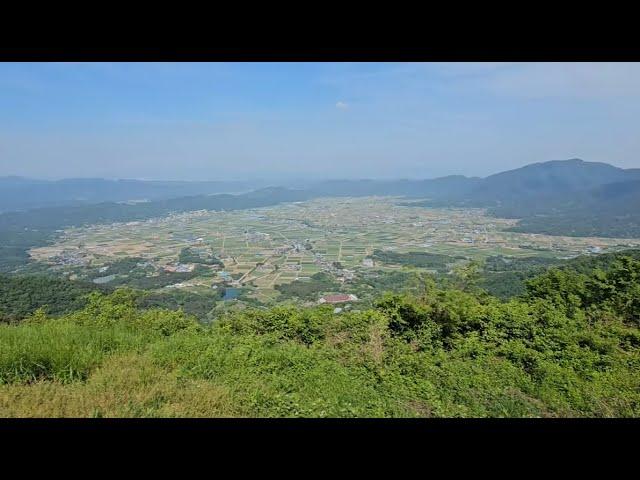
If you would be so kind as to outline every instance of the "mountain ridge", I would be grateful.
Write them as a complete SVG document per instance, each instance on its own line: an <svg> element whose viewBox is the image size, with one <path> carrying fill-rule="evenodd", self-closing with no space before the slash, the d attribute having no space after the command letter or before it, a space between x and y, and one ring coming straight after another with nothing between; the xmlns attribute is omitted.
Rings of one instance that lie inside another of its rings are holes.
<svg viewBox="0 0 640 480"><path fill-rule="evenodd" d="M323 180L292 183L270 187L265 181L257 188L250 188L250 182L173 182L129 180L83 179L68 179L47 183L33 183L21 177L0 177L0 212L42 208L44 203L48 208L103 204L133 200L147 199L157 204L143 209L171 207L181 211L190 208L209 208L212 204L206 195L239 193L240 188L245 186L243 201L264 201L268 202L299 201L324 196L395 196L418 200L406 205L434 207L464 207L485 208L494 216L521 220L514 230L535 233L550 233L562 235L587 235L617 237L640 237L640 168L625 169L601 162L589 162L575 158L534 163L481 178L458 175L416 180L405 179L397 180ZM22 201L21 209L7 207L3 200L17 198ZM37 193L49 189L49 197ZM224 209L233 205L225 200ZM215 204L223 201L223 197L218 197ZM229 194L228 201L232 202L233 196Z"/></svg>

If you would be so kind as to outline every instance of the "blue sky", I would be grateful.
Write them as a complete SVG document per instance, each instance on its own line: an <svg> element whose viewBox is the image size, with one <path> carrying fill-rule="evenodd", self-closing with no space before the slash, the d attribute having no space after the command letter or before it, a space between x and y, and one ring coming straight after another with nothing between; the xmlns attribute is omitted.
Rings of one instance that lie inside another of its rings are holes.
<svg viewBox="0 0 640 480"><path fill-rule="evenodd" d="M210 63L4 63L0 65L0 175L18 175L41 178L92 177L194 180L209 179L374 178L428 178L450 174L485 175L539 161L573 158L611 163L625 168L640 167L640 64L634 63Z"/></svg>

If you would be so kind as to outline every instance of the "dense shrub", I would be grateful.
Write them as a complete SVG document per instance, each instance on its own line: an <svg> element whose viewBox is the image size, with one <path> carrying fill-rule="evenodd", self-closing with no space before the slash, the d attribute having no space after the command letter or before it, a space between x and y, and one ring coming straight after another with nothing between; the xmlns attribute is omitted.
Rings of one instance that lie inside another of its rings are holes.
<svg viewBox="0 0 640 480"><path fill-rule="evenodd" d="M20 324L0 327L0 415L21 415L43 411L48 415L64 415L76 412L139 416L178 415L295 416L439 416L630 417L640 415L640 335L638 315L640 261L621 259L603 270L597 269L589 273L552 270L530 281L525 295L505 302L472 289L465 291L428 285L416 294L390 294L380 297L372 309L335 314L330 306L302 308L293 305L225 312L207 327L181 312L137 309L134 293L120 290L110 295L92 294L85 309L52 320L42 309ZM129 361L131 383L112 369ZM48 404L43 392L52 392L51 408L40 407ZM113 391L107 395L105 385L112 385Z"/></svg>

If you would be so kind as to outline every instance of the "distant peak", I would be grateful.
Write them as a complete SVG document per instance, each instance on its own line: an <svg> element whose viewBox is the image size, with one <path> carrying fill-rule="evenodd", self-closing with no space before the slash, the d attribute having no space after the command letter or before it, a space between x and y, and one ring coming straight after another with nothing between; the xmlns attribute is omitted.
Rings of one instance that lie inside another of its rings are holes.
<svg viewBox="0 0 640 480"><path fill-rule="evenodd" d="M553 160L547 161L531 164L532 165L554 165L561 164L565 165L570 164L577 164L592 163L590 162L585 162L584 160L577 158L570 158L572 159L558 160Z"/></svg>
<svg viewBox="0 0 640 480"><path fill-rule="evenodd" d="M538 168L553 167L606 167L612 169L618 169L620 168L607 163L587 161L577 158L570 158L572 159L558 160L553 160L528 164L519 168L529 170ZM509 170L510 171L514 171L519 169Z"/></svg>

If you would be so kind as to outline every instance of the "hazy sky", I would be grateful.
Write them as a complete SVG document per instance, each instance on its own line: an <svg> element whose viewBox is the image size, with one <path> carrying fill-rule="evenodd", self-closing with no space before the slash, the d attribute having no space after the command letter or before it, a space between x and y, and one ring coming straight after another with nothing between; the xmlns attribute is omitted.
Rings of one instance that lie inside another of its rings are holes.
<svg viewBox="0 0 640 480"><path fill-rule="evenodd" d="M535 162L571 158L605 162L624 167L640 167L640 63L381 63L117 63L4 63L0 65L0 174L43 178L92 177L196 180L201 179L354 178L428 178L450 174L485 175Z"/></svg>

